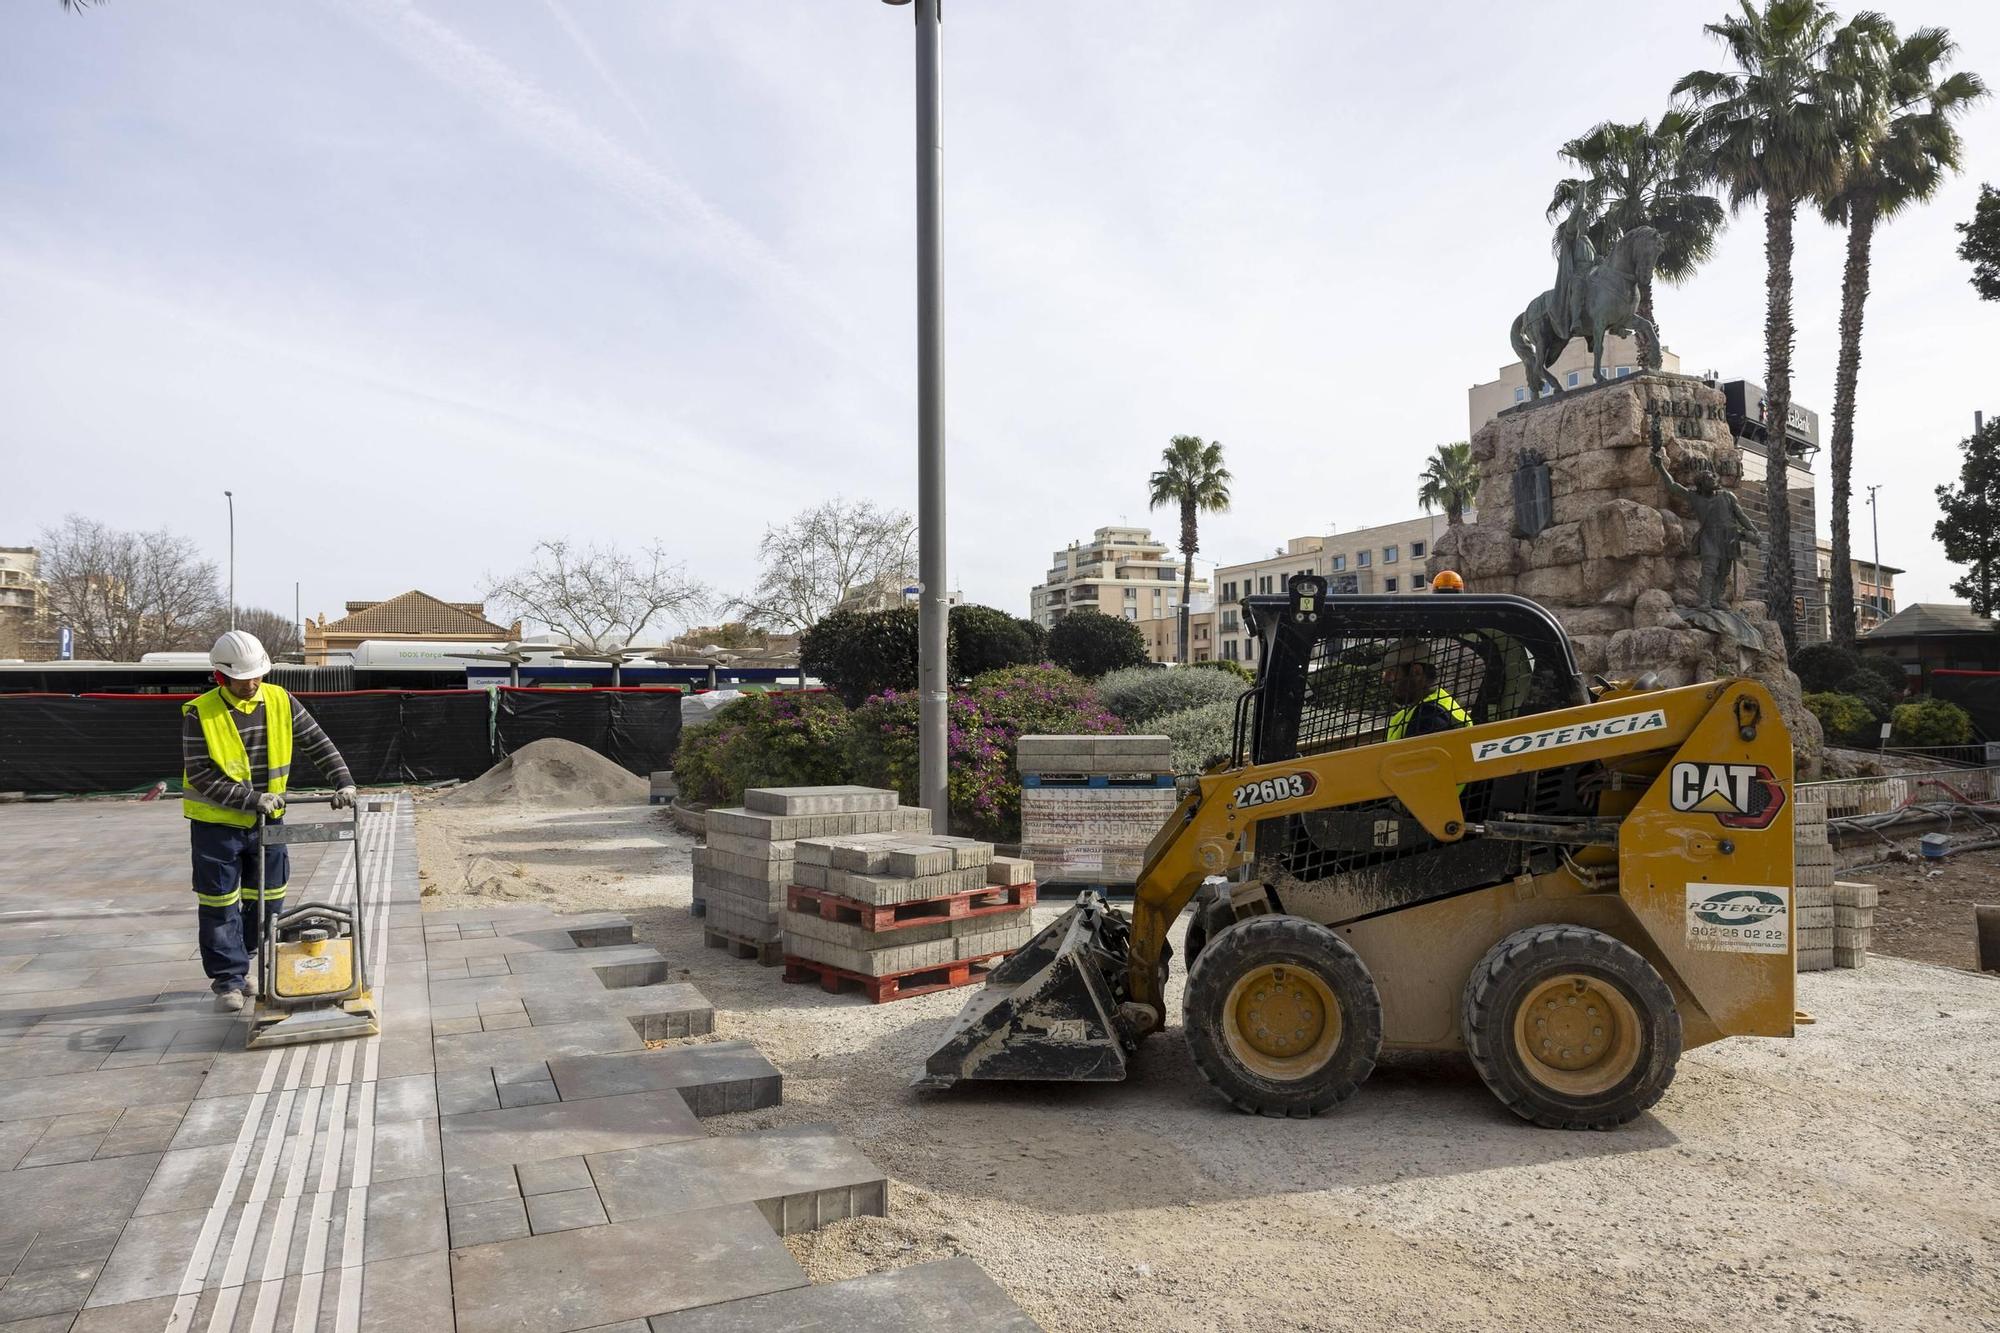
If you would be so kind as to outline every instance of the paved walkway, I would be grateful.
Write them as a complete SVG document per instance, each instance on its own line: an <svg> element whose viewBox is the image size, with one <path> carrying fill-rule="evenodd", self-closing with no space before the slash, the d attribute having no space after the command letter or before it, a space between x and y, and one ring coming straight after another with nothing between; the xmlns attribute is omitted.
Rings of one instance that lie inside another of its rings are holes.
<svg viewBox="0 0 2000 1333"><path fill-rule="evenodd" d="M427 915L419 909L411 806L385 798L362 815L362 908L386 1019L380 1037L246 1052L244 1019L214 1014L194 946L184 824L174 803L90 802L0 810L0 1333L364 1329L681 1331L825 1327L1015 1329L1034 1327L971 1261L952 1260L815 1288L788 1254L780 1234L886 1210L886 1180L850 1143L819 1127L712 1137L701 1117L777 1103L783 1079L747 1042L676 1042L712 1030L710 1007L616 916L559 916L531 907ZM354 849L336 843L295 849L290 902L354 900Z"/></svg>

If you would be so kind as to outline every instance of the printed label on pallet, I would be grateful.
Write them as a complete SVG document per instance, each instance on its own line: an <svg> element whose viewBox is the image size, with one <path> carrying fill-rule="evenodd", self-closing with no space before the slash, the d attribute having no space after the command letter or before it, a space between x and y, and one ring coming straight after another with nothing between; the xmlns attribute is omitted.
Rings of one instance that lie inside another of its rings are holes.
<svg viewBox="0 0 2000 1333"><path fill-rule="evenodd" d="M1791 892L1788 886L1741 885L1690 883L1686 885L1686 938L1690 948L1711 951L1783 954L1789 949Z"/></svg>

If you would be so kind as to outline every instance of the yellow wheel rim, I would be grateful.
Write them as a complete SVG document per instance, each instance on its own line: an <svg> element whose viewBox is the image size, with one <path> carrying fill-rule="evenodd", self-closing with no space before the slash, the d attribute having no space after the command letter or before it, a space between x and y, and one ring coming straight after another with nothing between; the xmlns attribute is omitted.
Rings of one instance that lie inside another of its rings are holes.
<svg viewBox="0 0 2000 1333"><path fill-rule="evenodd" d="M1232 1056L1256 1075L1282 1083L1307 1078L1327 1064L1339 1043L1342 1031L1341 1006L1329 984L1310 968L1289 964L1268 964L1250 970L1231 987L1224 1004L1222 1025L1226 1044Z"/></svg>
<svg viewBox="0 0 2000 1333"><path fill-rule="evenodd" d="M1637 1066L1641 1045L1641 1024L1635 1007L1618 988L1598 977L1582 973L1564 973L1533 986L1516 1011L1513 1025L1516 1054L1529 1075L1553 1091L1570 1096L1599 1095L1616 1087Z"/></svg>

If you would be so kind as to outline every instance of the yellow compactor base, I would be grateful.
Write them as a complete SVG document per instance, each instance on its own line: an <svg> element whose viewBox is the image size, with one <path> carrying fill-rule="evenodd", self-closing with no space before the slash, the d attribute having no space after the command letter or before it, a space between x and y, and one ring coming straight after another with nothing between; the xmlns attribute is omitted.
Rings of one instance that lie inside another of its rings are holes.
<svg viewBox="0 0 2000 1333"><path fill-rule="evenodd" d="M316 1007L276 1005L260 997L254 1009L246 1048L255 1049L286 1046L309 1042L378 1035L380 1031L380 1014L371 990L364 990L357 998Z"/></svg>

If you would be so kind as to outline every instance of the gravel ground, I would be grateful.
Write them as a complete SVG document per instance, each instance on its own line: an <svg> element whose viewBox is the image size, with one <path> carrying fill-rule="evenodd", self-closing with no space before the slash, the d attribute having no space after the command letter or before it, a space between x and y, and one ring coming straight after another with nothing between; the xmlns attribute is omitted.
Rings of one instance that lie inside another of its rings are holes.
<svg viewBox="0 0 2000 1333"><path fill-rule="evenodd" d="M492 902L468 887L586 910L618 908L716 1005L717 1037L751 1039L785 1074L785 1106L714 1121L715 1132L830 1120L892 1176L891 1217L842 1223L792 1240L798 1258L822 1282L954 1253L972 1256L1047 1328L1085 1330L1470 1329L1594 1326L1614 1319L1629 1329L2000 1329L2000 1202L1991 1164L2000 1157L2000 990L1993 978L1893 959L1800 978L1800 1004L1819 1018L1793 1041L1736 1039L1691 1052L1656 1111L1616 1133L1539 1131L1508 1116L1456 1057L1391 1059L1348 1107L1313 1122L1275 1122L1230 1113L1196 1075L1176 1029L1148 1041L1134 1078L1120 1085L964 1088L920 1095L905 1086L965 996L952 991L881 1006L781 982L779 972L702 948L699 922L687 917L689 843L652 809L470 811L419 805L419 847L431 906Z"/></svg>

